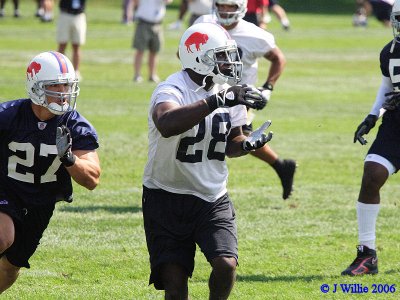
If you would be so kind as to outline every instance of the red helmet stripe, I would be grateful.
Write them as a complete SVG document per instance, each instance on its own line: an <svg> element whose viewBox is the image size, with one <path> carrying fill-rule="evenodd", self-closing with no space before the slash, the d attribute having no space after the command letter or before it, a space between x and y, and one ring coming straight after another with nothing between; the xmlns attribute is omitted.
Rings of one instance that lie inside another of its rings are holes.
<svg viewBox="0 0 400 300"><path fill-rule="evenodd" d="M63 55L58 52L51 51L50 53L56 58L59 64L61 73L68 73L68 66L65 59Z"/></svg>

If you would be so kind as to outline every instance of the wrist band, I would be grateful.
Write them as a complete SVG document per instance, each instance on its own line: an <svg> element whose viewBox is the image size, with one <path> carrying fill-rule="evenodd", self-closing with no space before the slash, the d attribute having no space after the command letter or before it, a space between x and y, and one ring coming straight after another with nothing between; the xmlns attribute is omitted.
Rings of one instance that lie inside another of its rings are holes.
<svg viewBox="0 0 400 300"><path fill-rule="evenodd" d="M265 82L263 86L263 88L273 91L273 85L269 82Z"/></svg>
<svg viewBox="0 0 400 300"><path fill-rule="evenodd" d="M61 163L66 167L70 167L74 165L76 160L76 156L72 153L69 153L72 155L69 155L67 154L60 158Z"/></svg>

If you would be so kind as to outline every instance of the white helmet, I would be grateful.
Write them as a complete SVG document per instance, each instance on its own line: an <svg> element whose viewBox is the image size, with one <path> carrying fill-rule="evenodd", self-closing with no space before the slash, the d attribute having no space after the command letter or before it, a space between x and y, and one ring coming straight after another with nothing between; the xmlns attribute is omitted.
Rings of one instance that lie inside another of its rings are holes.
<svg viewBox="0 0 400 300"><path fill-rule="evenodd" d="M45 107L54 114L61 115L66 112L74 110L76 106L76 99L79 93L78 82L73 65L67 57L60 53L54 51L41 53L32 59L28 66L26 73L26 88L28 95L33 103ZM68 84L69 88L67 92L57 92L46 89L47 85ZM61 99L64 104L60 105L54 102L48 104L47 96Z"/></svg>
<svg viewBox="0 0 400 300"><path fill-rule="evenodd" d="M214 12L218 19L218 22L223 25L227 25L228 26L238 21L244 17L247 11L247 0L214 0L213 7ZM237 10L233 12L219 12L218 5L228 5L237 6Z"/></svg>
<svg viewBox="0 0 400 300"><path fill-rule="evenodd" d="M393 5L391 15L390 17L391 23L393 30L394 39L396 42L400 42L400 0L396 0Z"/></svg>
<svg viewBox="0 0 400 300"><path fill-rule="evenodd" d="M242 68L242 63L239 56L236 43L225 29L216 23L196 23L187 29L182 36L179 46L179 56L183 69L190 69L199 74L213 77L213 82L219 84L227 83L231 85L235 85L241 80Z"/></svg>

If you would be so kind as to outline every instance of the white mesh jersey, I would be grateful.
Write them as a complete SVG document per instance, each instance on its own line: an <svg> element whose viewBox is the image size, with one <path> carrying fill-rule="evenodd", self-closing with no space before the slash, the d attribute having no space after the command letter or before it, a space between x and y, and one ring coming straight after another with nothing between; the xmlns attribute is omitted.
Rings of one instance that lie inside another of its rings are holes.
<svg viewBox="0 0 400 300"><path fill-rule="evenodd" d="M166 81L158 85L152 96L148 116L149 138L148 160L144 171L143 184L149 188L159 188L173 193L194 195L208 202L214 202L228 191L226 189L228 174L225 158L226 139L232 128L241 126L246 123L246 109L242 104L229 108L218 108L197 125L182 134L166 138L161 136L152 119L152 113L156 104L163 102L173 102L182 106L190 104L214 94L223 88L219 85L215 85L209 92L202 89L194 93L199 86L193 82L185 71L180 71L168 77Z"/></svg>
<svg viewBox="0 0 400 300"><path fill-rule="evenodd" d="M267 53L276 47L275 39L272 34L253 24L242 19L241 18L233 29L227 30L231 37L236 41L243 64L242 78L240 83L244 84L255 85L257 84L258 58L262 57ZM198 18L194 23L207 22L211 22L218 23L217 18L213 13L209 15L204 15Z"/></svg>

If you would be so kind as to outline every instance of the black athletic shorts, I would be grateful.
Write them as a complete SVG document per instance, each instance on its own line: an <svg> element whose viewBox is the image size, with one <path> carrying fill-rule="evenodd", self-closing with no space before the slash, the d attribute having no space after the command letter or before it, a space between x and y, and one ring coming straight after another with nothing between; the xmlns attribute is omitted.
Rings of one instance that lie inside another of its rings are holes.
<svg viewBox="0 0 400 300"><path fill-rule="evenodd" d="M270 0L268 5L269 7L269 8L277 4L279 4L277 0Z"/></svg>
<svg viewBox="0 0 400 300"><path fill-rule="evenodd" d="M392 111L393 110L386 111L382 118L382 122L379 128L376 138L370 148L367 154L376 154L385 158L392 163L395 167L397 172L400 168L400 109L398 108Z"/></svg>
<svg viewBox="0 0 400 300"><path fill-rule="evenodd" d="M52 216L55 207L54 203L48 205L32 206L28 207L15 200L12 200L8 197L4 197L4 194L0 193L0 211L8 215L13 219L15 228L15 236L14 243L4 252L0 256L6 255L8 261L15 266L30 268L29 259L34 253L38 246L43 233L47 227Z"/></svg>
<svg viewBox="0 0 400 300"><path fill-rule="evenodd" d="M243 20L247 21L248 22L252 23L258 26L260 25L259 23L257 14L254 12L247 12L243 18Z"/></svg>
<svg viewBox="0 0 400 300"><path fill-rule="evenodd" d="M143 186L143 195L142 200L144 224L148 251L150 256L151 272L149 284L154 283L155 289L164 289L159 272L162 265L166 263L180 264L186 271L190 278L194 269L194 258L197 244L209 262L216 257L234 257L237 261L238 253L237 232L234 207L227 194L219 198L216 202L210 203L192 195L176 194L157 189L149 189Z"/></svg>
<svg viewBox="0 0 400 300"><path fill-rule="evenodd" d="M381 1L369 1L372 7L373 13L378 20L381 21L386 21L384 20L390 21L390 17L392 9L392 5L391 5L388 3Z"/></svg>

